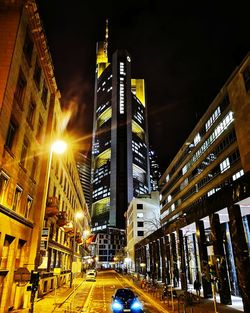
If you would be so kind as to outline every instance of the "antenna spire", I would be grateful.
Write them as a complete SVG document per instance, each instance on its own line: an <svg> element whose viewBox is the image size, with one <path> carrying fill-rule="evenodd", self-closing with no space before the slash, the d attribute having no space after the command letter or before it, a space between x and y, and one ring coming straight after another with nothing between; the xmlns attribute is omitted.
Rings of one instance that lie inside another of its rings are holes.
<svg viewBox="0 0 250 313"><path fill-rule="evenodd" d="M106 19L106 27L105 36L104 47L104 51L107 57L108 55L108 19Z"/></svg>

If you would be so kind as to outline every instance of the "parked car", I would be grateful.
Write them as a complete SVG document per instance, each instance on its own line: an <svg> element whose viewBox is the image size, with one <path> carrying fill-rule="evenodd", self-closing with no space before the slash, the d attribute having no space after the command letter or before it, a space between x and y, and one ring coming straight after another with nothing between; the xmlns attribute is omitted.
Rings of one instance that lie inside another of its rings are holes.
<svg viewBox="0 0 250 313"><path fill-rule="evenodd" d="M125 312L138 313L143 313L143 306L141 302L140 302L138 298L130 288L120 288L122 289L117 289L115 294L112 298L112 305L111 305L113 313L121 313Z"/></svg>
<svg viewBox="0 0 250 313"><path fill-rule="evenodd" d="M96 276L94 272L88 272L90 273L86 273L86 281L96 281Z"/></svg>

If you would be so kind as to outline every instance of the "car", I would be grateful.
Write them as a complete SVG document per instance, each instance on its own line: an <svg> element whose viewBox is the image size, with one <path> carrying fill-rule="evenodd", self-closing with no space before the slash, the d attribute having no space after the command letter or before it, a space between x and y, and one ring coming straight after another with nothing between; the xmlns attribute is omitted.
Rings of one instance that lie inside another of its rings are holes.
<svg viewBox="0 0 250 313"><path fill-rule="evenodd" d="M113 300L111 305L113 313L121 313L125 312L138 313L143 313L143 306L141 302L140 302L138 298L130 288L121 288L116 290L115 294L112 296L112 300Z"/></svg>
<svg viewBox="0 0 250 313"><path fill-rule="evenodd" d="M88 272L90 273L86 273L86 281L96 281L96 276L94 272Z"/></svg>
<svg viewBox="0 0 250 313"><path fill-rule="evenodd" d="M97 276L97 274L96 269L89 269L86 271L86 275L90 273L94 273L95 276Z"/></svg>

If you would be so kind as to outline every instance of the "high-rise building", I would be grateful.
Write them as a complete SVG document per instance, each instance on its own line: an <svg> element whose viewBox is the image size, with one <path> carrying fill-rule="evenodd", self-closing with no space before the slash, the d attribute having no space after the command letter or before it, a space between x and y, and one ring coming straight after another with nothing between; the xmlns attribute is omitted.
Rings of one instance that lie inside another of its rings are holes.
<svg viewBox="0 0 250 313"><path fill-rule="evenodd" d="M77 167L81 184L85 198L86 204L87 204L89 209L90 209L91 205L91 160L88 154L89 153L82 153L80 152L75 155L75 156Z"/></svg>
<svg viewBox="0 0 250 313"><path fill-rule="evenodd" d="M153 191L157 191L159 186L158 187L158 182L161 176L158 160L157 156L155 152L155 151L150 148L149 152L150 170L150 180L151 190Z"/></svg>
<svg viewBox="0 0 250 313"><path fill-rule="evenodd" d="M92 184L93 188L92 199L92 207L91 214L93 231L104 229L109 226L116 227L121 229L125 229L125 219L124 215L133 196L150 192L148 145L147 114L144 79L132 79L131 74L131 55L125 50L118 50L113 54L111 63L109 63L107 47L108 31L106 26L106 34L105 41L97 44L96 80L95 91L95 100L93 124L92 167Z"/></svg>

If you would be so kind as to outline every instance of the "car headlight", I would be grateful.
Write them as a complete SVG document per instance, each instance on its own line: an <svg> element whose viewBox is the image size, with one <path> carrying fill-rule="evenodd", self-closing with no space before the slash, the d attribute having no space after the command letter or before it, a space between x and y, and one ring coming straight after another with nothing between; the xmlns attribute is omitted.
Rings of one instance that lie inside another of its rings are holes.
<svg viewBox="0 0 250 313"><path fill-rule="evenodd" d="M120 303L116 301L114 301L112 305L112 309L115 310L122 310L123 309L123 305Z"/></svg>
<svg viewBox="0 0 250 313"><path fill-rule="evenodd" d="M131 309L135 310L139 310L142 309L142 304L138 301L134 301L132 305L131 304Z"/></svg>

